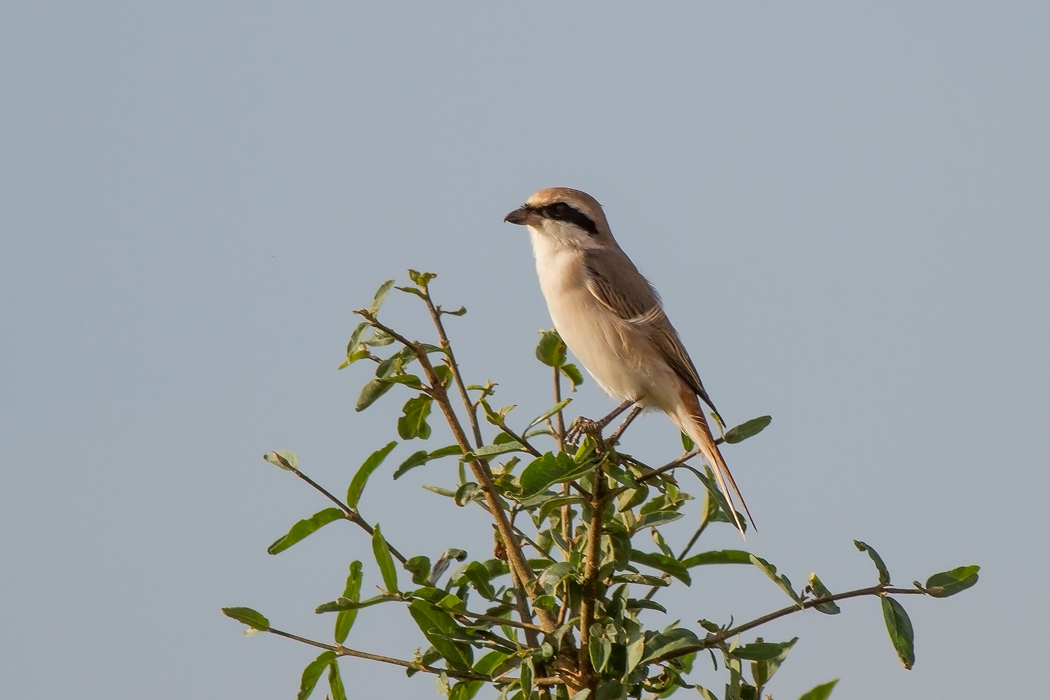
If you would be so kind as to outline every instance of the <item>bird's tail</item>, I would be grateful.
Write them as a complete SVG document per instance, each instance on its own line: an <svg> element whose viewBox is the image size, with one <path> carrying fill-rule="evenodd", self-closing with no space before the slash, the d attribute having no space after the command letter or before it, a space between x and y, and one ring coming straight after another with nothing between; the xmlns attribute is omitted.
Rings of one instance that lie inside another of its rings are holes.
<svg viewBox="0 0 1050 700"><path fill-rule="evenodd" d="M740 503L754 528L754 521L739 489L715 442L696 395L686 389L682 391L681 398L676 414L671 415L672 419L685 434L693 441L710 463L717 478L720 488L730 507L730 515L739 531L744 535L744 529L735 508L734 500L729 488Z"/></svg>

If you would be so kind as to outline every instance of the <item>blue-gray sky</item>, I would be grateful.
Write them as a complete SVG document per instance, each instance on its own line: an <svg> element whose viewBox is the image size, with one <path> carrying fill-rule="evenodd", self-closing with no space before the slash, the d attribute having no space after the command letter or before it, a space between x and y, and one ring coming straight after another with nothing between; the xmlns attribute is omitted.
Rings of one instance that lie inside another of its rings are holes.
<svg viewBox="0 0 1050 700"><path fill-rule="evenodd" d="M183 3L6 4L0 12L0 396L2 570L0 692L3 697L291 698L312 650L274 637L244 638L219 606L253 605L284 629L327 638L331 621L311 608L340 594L349 560L371 558L364 535L337 523L276 558L264 551L294 521L326 506L315 494L259 459L267 449L295 448L306 471L340 492L364 457L393 437L400 401L387 397L364 415L352 411L366 368L337 369L354 317L380 282L411 267L438 271L439 299L470 309L451 329L470 379L500 381L499 398L524 419L548 406L548 376L532 357L537 330L549 325L524 231L500 220L539 187L567 184L602 200L620 243L658 287L713 397L731 424L769 412L775 421L762 436L726 452L760 528L745 545L799 583L813 570L835 591L873 583L871 563L850 542L859 537L878 549L901 585L963 563L983 565L979 586L953 599L905 599L916 629L917 667L909 673L896 662L875 600L849 601L838 618L802 614L776 624L766 637L802 637L769 690L781 700L838 676L840 698L996 697L1006 688L1038 688L1050 613L1045 512L1050 335L1050 12L1045 3L708 4L277 4ZM362 511L404 549L429 555L459 545L481 556L492 543L481 511L461 510L417 485L453 481L448 467L430 466L395 484L389 473L415 446L403 445L369 485ZM753 568L715 566L668 600L675 617L741 620L784 605L784 596ZM342 667L356 697L435 698L432 679L348 659ZM364 610L350 644L404 657L423 642L405 613ZM628 435L631 451L658 459L676 454L677 438L667 419L652 415ZM423 334L426 320L410 298L392 295L385 310L393 322ZM613 404L588 380L576 406L593 417ZM730 528L707 538L710 549L743 546ZM369 564L365 589L380 581ZM679 547L689 526L670 532Z"/></svg>

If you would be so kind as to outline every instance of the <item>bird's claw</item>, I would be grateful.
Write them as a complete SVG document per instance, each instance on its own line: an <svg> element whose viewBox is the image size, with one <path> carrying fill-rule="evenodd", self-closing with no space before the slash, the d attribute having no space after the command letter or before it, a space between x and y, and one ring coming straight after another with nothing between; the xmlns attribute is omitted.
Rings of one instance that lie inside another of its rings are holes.
<svg viewBox="0 0 1050 700"><path fill-rule="evenodd" d="M566 433L565 438L565 443L573 445L577 445L584 436L588 434L595 436L596 439L600 439L601 433L605 426L601 422L592 420L584 417L578 417L572 424Z"/></svg>

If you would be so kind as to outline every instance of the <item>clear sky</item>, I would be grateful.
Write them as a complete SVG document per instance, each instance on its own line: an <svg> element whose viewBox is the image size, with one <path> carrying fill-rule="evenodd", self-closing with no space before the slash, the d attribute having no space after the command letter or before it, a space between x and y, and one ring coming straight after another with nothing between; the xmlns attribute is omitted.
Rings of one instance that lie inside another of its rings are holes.
<svg viewBox="0 0 1050 700"><path fill-rule="evenodd" d="M1046 3L747 3L313 4L5 3L0 11L0 475L0 696L10 698L291 698L312 650L268 635L245 639L219 606L256 606L281 628L327 638L332 620L311 610L341 593L349 560L366 560L366 591L379 581L363 533L337 523L276 558L264 550L293 523L327 504L259 457L269 449L295 448L306 471L338 493L367 454L392 438L401 401L387 397L364 415L352 411L366 368L336 371L355 317L379 283L412 268L436 270L439 299L470 309L451 329L471 381L495 380L522 420L549 406L547 373L532 358L537 329L549 327L525 232L501 219L535 190L558 184L584 189L602 201L620 244L658 287L714 401L731 424L769 412L775 421L762 436L725 452L760 526L745 545L800 584L814 570L835 591L874 583L874 569L850 541L862 538L880 551L900 585L964 563L983 566L979 586L950 600L905 599L916 630L917 666L905 672L891 651L876 600L847 601L840 616L797 615L768 630L769 638L802 637L769 690L780 700L839 676L838 698L994 697L1041 688L1050 610L1046 511L1050 377L1050 9ZM482 555L492 543L481 510L461 510L418 485L452 483L450 468L434 466L392 483L390 472L417 445L404 445L372 479L361 511L403 548L432 556L454 545ZM749 567L711 567L667 602L682 620L746 618L783 606L783 593ZM342 666L356 697L435 698L432 679L349 659ZM406 613L364 610L350 643L377 652L406 657L423 641ZM665 417L651 416L629 434L630 451L658 458L676 455L677 436ZM426 319L403 294L388 300L389 320L422 334ZM614 404L588 380L575 405L597 417ZM742 546L726 526L706 539L708 549ZM679 547L691 523L668 534Z"/></svg>

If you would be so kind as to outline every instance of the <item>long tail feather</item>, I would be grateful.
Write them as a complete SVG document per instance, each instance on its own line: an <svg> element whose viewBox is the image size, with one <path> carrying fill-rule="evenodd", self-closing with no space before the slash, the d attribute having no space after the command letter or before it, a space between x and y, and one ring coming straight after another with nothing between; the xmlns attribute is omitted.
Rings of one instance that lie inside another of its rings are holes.
<svg viewBox="0 0 1050 700"><path fill-rule="evenodd" d="M683 401L677 415L670 416L698 447L712 466L720 487L730 507L730 514L737 528L745 538L744 529L736 512L733 494L743 508L752 526L757 530L754 520L738 487L715 442L696 396L686 390L682 394ZM732 494L727 485L732 487Z"/></svg>

